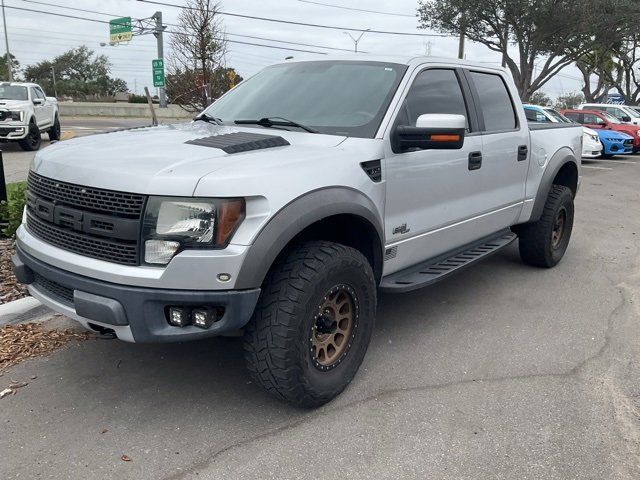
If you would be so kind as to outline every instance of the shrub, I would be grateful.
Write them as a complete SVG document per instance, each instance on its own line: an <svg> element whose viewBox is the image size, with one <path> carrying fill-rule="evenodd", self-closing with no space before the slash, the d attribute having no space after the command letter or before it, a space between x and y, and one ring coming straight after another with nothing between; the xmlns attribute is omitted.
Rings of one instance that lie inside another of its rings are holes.
<svg viewBox="0 0 640 480"><path fill-rule="evenodd" d="M2 229L2 233L8 237L13 236L21 223L26 200L26 182L19 182L15 183L7 184L7 201L2 201L0 204L0 219L9 223L6 228Z"/></svg>

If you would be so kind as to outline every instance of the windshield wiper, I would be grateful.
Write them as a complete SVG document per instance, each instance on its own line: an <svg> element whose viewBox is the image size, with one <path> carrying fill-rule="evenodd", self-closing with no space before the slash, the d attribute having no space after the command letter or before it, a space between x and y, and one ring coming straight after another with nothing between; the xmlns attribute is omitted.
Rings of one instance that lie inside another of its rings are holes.
<svg viewBox="0 0 640 480"><path fill-rule="evenodd" d="M201 113L192 120L197 121L205 121L205 122L221 126L224 125L223 121L219 118L211 116L205 113Z"/></svg>
<svg viewBox="0 0 640 480"><path fill-rule="evenodd" d="M240 125L245 125L254 124L265 127L281 126L285 126L296 127L306 131L310 133L319 133L318 131L312 128L306 126L299 123L282 117L276 116L270 117L264 117L258 120L235 120L234 123Z"/></svg>

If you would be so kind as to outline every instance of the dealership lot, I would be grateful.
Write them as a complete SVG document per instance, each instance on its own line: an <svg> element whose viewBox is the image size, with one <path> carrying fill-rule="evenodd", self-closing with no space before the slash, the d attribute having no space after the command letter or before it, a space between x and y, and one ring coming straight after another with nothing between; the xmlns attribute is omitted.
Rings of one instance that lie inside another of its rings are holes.
<svg viewBox="0 0 640 480"><path fill-rule="evenodd" d="M515 245L476 267L431 288L408 294L381 296L375 333L361 372L342 397L316 411L301 411L275 401L251 383L243 367L240 338L225 338L189 344L131 345L116 341L92 340L12 368L0 378L0 387L11 380L31 382L18 393L0 400L1 450L0 474L1 478L81 478L86 476L120 478L218 478L231 475L244 478L640 478L640 274L640 155L585 163L582 189L576 203L576 223L571 245L562 263L553 270L539 270L521 265Z"/></svg>

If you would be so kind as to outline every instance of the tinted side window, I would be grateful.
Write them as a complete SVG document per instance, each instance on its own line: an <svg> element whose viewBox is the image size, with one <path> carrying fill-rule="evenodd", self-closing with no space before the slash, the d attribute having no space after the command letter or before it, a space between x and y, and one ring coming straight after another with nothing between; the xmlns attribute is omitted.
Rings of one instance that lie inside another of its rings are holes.
<svg viewBox="0 0 640 480"><path fill-rule="evenodd" d="M36 92L39 97L43 99L46 99L46 97L44 93L40 88L36 88Z"/></svg>
<svg viewBox="0 0 640 480"><path fill-rule="evenodd" d="M491 132L517 129L517 117L507 88L503 80L499 75L476 72L470 72L471 76L478 93L480 105L484 119L485 131Z"/></svg>
<svg viewBox="0 0 640 480"><path fill-rule="evenodd" d="M537 118L537 113L539 113L535 111L530 109L525 109L525 115L527 119L527 120L535 122L538 121Z"/></svg>
<svg viewBox="0 0 640 480"><path fill-rule="evenodd" d="M594 125L603 124L606 122L603 120L598 116L594 114L589 113L585 113L584 116L584 123L586 124L590 124Z"/></svg>
<svg viewBox="0 0 640 480"><path fill-rule="evenodd" d="M402 123L408 122L410 126L415 126L418 116L425 114L454 114L463 115L467 120L468 127L468 116L465 102L461 87L455 71L442 69L430 69L419 73L408 93L405 104L406 116L402 119Z"/></svg>
<svg viewBox="0 0 640 480"><path fill-rule="evenodd" d="M567 112L563 115L573 121L578 123L582 123L580 118L580 114L578 113L571 112Z"/></svg>

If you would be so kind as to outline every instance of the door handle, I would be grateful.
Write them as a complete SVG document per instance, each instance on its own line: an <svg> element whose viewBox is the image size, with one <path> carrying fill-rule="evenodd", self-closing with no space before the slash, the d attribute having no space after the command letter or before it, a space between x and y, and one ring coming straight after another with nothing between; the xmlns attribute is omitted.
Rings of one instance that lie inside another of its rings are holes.
<svg viewBox="0 0 640 480"><path fill-rule="evenodd" d="M470 171L480 169L482 165L482 152L479 151L475 151L470 153L468 159L468 168Z"/></svg>
<svg viewBox="0 0 640 480"><path fill-rule="evenodd" d="M522 145L518 147L518 154L517 159L520 163L520 161L524 161L527 159L528 153L528 148L526 145Z"/></svg>

